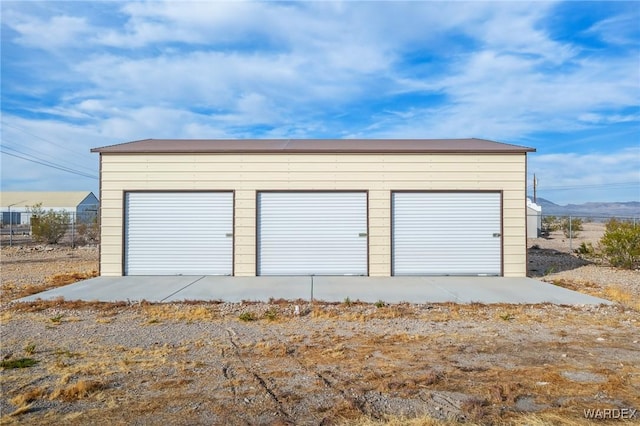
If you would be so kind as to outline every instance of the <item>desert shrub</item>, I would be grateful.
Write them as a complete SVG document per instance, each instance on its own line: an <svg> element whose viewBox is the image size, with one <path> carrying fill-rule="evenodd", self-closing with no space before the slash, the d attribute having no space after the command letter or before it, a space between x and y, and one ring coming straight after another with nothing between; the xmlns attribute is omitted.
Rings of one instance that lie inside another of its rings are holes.
<svg viewBox="0 0 640 426"><path fill-rule="evenodd" d="M79 223L77 227L77 232L80 238L85 242L97 242L99 237L99 229L97 217L89 223L84 222Z"/></svg>
<svg viewBox="0 0 640 426"><path fill-rule="evenodd" d="M574 250L577 254L585 256L591 256L595 255L595 250L592 244L593 243L587 242L589 243L582 242L579 247L575 250Z"/></svg>
<svg viewBox="0 0 640 426"><path fill-rule="evenodd" d="M50 244L56 244L65 234L70 222L70 216L68 212L62 211L57 212L52 209L45 211L42 207L42 202L33 206L29 207L28 211L32 214L31 223L32 234L35 241L40 242L44 242Z"/></svg>
<svg viewBox="0 0 640 426"><path fill-rule="evenodd" d="M629 269L640 267L640 225L625 221L620 221L612 218L606 225L605 233L601 239L600 244L604 258L613 266Z"/></svg>
<svg viewBox="0 0 640 426"><path fill-rule="evenodd" d="M247 322L255 321L257 319L255 315L253 313L249 312L243 312L245 313L241 313L238 318L242 321Z"/></svg>
<svg viewBox="0 0 640 426"><path fill-rule="evenodd" d="M29 355L33 355L35 352L36 346L34 343L30 343L26 345L24 349L25 353Z"/></svg>
<svg viewBox="0 0 640 426"><path fill-rule="evenodd" d="M555 216L543 216L541 220L542 224L542 228L543 232L550 233L560 229L560 224L558 218Z"/></svg>
<svg viewBox="0 0 640 426"><path fill-rule="evenodd" d="M264 317L271 321L274 321L278 319L278 313L277 309L273 308L271 308L264 313Z"/></svg>
<svg viewBox="0 0 640 426"><path fill-rule="evenodd" d="M582 218L573 217L565 217L561 222L561 228L566 238L574 238L578 236L579 232L583 230L582 223L583 225Z"/></svg>
<svg viewBox="0 0 640 426"><path fill-rule="evenodd" d="M35 365L38 361L34 359L30 358L20 358L16 359L7 359L0 361L0 368L6 369L27 368Z"/></svg>

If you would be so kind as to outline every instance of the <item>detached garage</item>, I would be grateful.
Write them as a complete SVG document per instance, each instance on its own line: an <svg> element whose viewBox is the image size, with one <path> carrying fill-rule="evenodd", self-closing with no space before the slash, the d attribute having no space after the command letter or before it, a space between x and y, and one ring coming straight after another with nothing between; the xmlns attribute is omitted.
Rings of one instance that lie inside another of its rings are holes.
<svg viewBox="0 0 640 426"><path fill-rule="evenodd" d="M92 149L100 154L101 174L101 243L100 266L102 276L139 275L352 275L375 276L408 275L494 275L512 277L526 277L526 154L534 149L478 139L412 140L155 140L151 139Z"/></svg>

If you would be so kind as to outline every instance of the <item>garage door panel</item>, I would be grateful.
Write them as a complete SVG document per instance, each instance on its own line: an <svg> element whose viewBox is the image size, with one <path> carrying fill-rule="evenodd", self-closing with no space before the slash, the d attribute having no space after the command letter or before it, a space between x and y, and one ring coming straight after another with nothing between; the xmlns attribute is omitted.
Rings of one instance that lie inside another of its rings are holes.
<svg viewBox="0 0 640 426"><path fill-rule="evenodd" d="M258 194L258 275L367 275L367 231L366 192L267 192Z"/></svg>
<svg viewBox="0 0 640 426"><path fill-rule="evenodd" d="M233 192L195 192L191 193L179 192L134 192L126 194L125 275L230 275L232 271Z"/></svg>
<svg viewBox="0 0 640 426"><path fill-rule="evenodd" d="M392 210L393 224L393 247L392 258L394 275L499 275L501 271L501 198L501 193L470 192L442 193L416 192L414 193L394 193Z"/></svg>

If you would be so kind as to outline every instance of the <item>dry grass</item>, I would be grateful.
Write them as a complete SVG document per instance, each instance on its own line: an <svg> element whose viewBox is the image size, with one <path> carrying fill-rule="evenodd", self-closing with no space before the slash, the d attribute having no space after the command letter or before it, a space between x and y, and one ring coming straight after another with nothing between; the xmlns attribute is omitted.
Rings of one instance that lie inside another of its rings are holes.
<svg viewBox="0 0 640 426"><path fill-rule="evenodd" d="M604 292L604 297L609 300L617 302L627 307L640 311L640 300L623 287L615 285L605 287Z"/></svg>
<svg viewBox="0 0 640 426"><path fill-rule="evenodd" d="M532 414L526 413L524 414L515 414L507 421L500 421L488 423L482 422L465 422L464 424L472 426L477 425L491 424L498 425L516 425L539 426L570 426L601 425L602 421L596 422L585 419L574 419L552 413L546 413ZM337 424L348 426L449 426L459 425L461 423L451 420L438 420L428 416L414 418L410 418L394 416L388 416L381 420L364 417L344 421Z"/></svg>
<svg viewBox="0 0 640 426"><path fill-rule="evenodd" d="M39 312L56 309L57 310L76 311L89 310L101 312L104 315L116 315L123 309L131 306L126 302L109 302L87 301L67 301L62 298L47 300L39 300L28 302L15 303L5 308L4 312L22 313L35 312Z"/></svg>
<svg viewBox="0 0 640 426"><path fill-rule="evenodd" d="M530 414L524 414L514 418L514 424L518 424L532 426L575 426L596 425L601 425L603 421L590 421L584 418L571 418L559 414L546 412L548 413Z"/></svg>
<svg viewBox="0 0 640 426"><path fill-rule="evenodd" d="M56 274L47 278L45 284L48 285L52 288L58 287L70 284L98 276L98 271L96 270L86 272L75 272Z"/></svg>
<svg viewBox="0 0 640 426"><path fill-rule="evenodd" d="M605 299L619 303L624 306L631 309L640 310L640 300L627 289L619 285L615 285L601 286L592 282L581 280L557 279L552 281L552 284L565 288Z"/></svg>
<svg viewBox="0 0 640 426"><path fill-rule="evenodd" d="M73 384L55 389L50 392L46 387L35 387L25 392L19 394L11 398L9 402L18 408L9 414L10 417L15 417L29 412L37 400L42 400L46 399L53 400L60 400L66 402L70 402L88 398L102 390L108 388L105 382L97 380L80 380Z"/></svg>
<svg viewBox="0 0 640 426"><path fill-rule="evenodd" d="M582 411L595 403L594 395L607 395L632 406L640 405L638 397L640 370L633 362L603 364L602 354L618 350L629 352L636 347L626 340L631 321L638 319L637 313L618 306L606 308L604 312L550 305L387 305L380 307L364 304L316 304L302 317L290 317L291 304L239 305L231 308L214 303L138 304L134 305L43 303L13 312L12 325L22 321L48 322L53 315L64 315L60 328L77 326L65 320L79 316L74 310L90 309L95 320L83 322L93 327L103 327L99 321L130 322L147 334L155 334L154 324L178 321L211 330L190 340L137 345L141 347L117 346L88 341L79 347L51 348L51 343L35 339L19 343L18 350L23 351L26 343L35 344L40 362L35 378L18 372L5 374L0 378L14 389L27 389L13 396L26 421L35 415L30 409L38 399L77 404L86 399L101 407L84 412L110 423L122 421L122 414L141 423L153 418L163 423L181 422L188 407L198 401L198 410L218 413L240 422L270 408L250 402L261 389L253 374L259 374L281 403L305 407L314 396L326 394L329 381L338 399L316 410L336 424L389 425L449 424L426 417L411 418L389 417L379 413L364 414L351 396L368 392L415 400L430 392L458 392L470 396L459 408L471 424L503 424L564 425L587 424ZM523 397L531 397L543 408L534 414L516 413L512 407ZM65 413L45 413L48 423L82 424L82 418L69 419ZM568 380L566 371L598 375L602 381L584 382ZM248 323L237 320L240 312L253 312L258 321ZM302 387L286 387L289 382L295 383L301 374L307 377ZM46 380L41 391L33 387L32 380ZM265 313L275 309L277 318L272 322ZM233 344L226 331L233 328ZM229 377L223 377L222 368L229 370Z"/></svg>
<svg viewBox="0 0 640 426"><path fill-rule="evenodd" d="M321 332L312 338L315 346L307 346L306 339L290 339L282 343L269 338L257 342L240 346L242 357L252 369L259 364L269 383L291 380L292 373L283 368L283 363L290 355L311 371L328 364L339 366L336 383L357 394L371 390L403 397L413 397L423 390L437 390L468 393L476 396L461 405L461 409L472 424L495 424L574 425L587 423L580 417L588 402L579 403L601 393L632 402L637 400L636 387L628 377L639 372L635 366L607 370L592 368L591 372L606 377L603 383L582 383L569 381L560 373L573 367L565 363L538 365L532 359L529 366L507 369L499 365L469 368L453 365L450 360L464 353L496 353L513 358L519 353L553 353L558 350L541 343L539 347L526 344L521 349L505 344L486 343L469 329L469 334L450 335L445 333L428 336L405 333L389 336L370 336L338 337ZM92 348L90 361L48 370L57 373L60 379L52 392L36 389L14 398L16 405L29 405L37 398L49 398L61 401L75 401L88 398L109 399L113 393L103 381L118 370L134 377L163 368L175 368L181 365L171 359L189 350L184 346L163 346L157 349L141 348ZM162 411L177 401L189 401L188 388L198 383L199 375L185 367L177 374L168 375L161 381L149 384L149 389L163 393L151 399L129 399L126 408L132 418ZM412 419L397 417L384 417L378 421L361 415L351 406L346 405L326 415L347 416L343 424L380 425L431 425L454 424L423 417ZM551 405L558 397L569 395L577 401L554 409L551 413L522 414L512 413L505 417L494 407L509 406L524 395L536 395L536 403ZM244 370L236 368L238 376L229 380L228 384L239 389L250 379L240 375ZM104 408L99 413L104 420L117 418L115 408ZM277 397L294 405L294 393L282 391ZM570 344L565 350L569 353L568 360L580 358ZM133 395L140 391L138 378L128 392ZM83 375L88 378L69 385L71 378ZM445 368L441 373L429 368L434 364ZM75 363L82 360L61 354ZM323 392L310 386L309 392ZM451 339L453 344L444 344ZM594 358L593 365L599 365Z"/></svg>
<svg viewBox="0 0 640 426"><path fill-rule="evenodd" d="M601 287L594 283L587 281L583 281L564 279L558 279L551 281L554 285L572 290L596 296L600 296L601 295L600 291Z"/></svg>
<svg viewBox="0 0 640 426"><path fill-rule="evenodd" d="M33 404L27 404L29 405L25 405L21 406L9 414L10 417L16 417L29 412L33 406Z"/></svg>
<svg viewBox="0 0 640 426"><path fill-rule="evenodd" d="M447 426L458 425L458 422L437 420L431 417L408 418L404 417L388 416L385 419L379 420L368 417L363 417L355 419L351 419L338 423L341 425L348 426Z"/></svg>
<svg viewBox="0 0 640 426"><path fill-rule="evenodd" d="M415 306L408 304L401 304L387 305L380 307L376 307L375 304L366 304L362 302L351 302L348 304L343 303L339 305L333 304L323 304L315 303L310 312L310 316L315 319L322 320L330 319L332 320L362 322L374 319L416 318L420 317L420 311L415 308Z"/></svg>
<svg viewBox="0 0 640 426"><path fill-rule="evenodd" d="M36 400L44 397L47 393L46 389L42 387L36 387L24 393L18 395L10 399L11 403L16 406L20 408L24 407Z"/></svg>
<svg viewBox="0 0 640 426"><path fill-rule="evenodd" d="M289 349L287 347L284 343L268 341L262 341L258 342L254 345L253 350L257 353L262 354L266 356L277 357L282 357L290 353Z"/></svg>
<svg viewBox="0 0 640 426"><path fill-rule="evenodd" d="M142 312L147 318L147 323L156 323L162 320L167 320L191 322L206 321L210 321L220 317L215 310L216 304L150 304L142 306Z"/></svg>
<svg viewBox="0 0 640 426"><path fill-rule="evenodd" d="M631 383L629 377L637 377L640 371L634 366L617 366L609 370L602 370L593 354L584 354L584 341L571 339L572 334L560 327L589 327L603 324L601 318L570 309L563 310L564 317L550 316L532 306L511 307L508 313L509 321L504 319L504 306L486 308L480 316L498 324L506 322L527 324L534 322L556 328L564 341L521 342L520 346L479 335L473 328L453 334L447 333L422 335L406 333L375 336L356 336L340 340L334 336L320 340L323 334L314 335L312 339L317 345L298 347L295 351L297 357L308 367L338 361L341 372L364 375L362 381L381 392L392 392L407 396L425 388L467 393L478 396L478 400L468 402L463 408L467 417L482 423L500 423L504 420L493 406L512 405L520 398L529 395L537 395L536 403L553 406L561 395L569 395L577 401L562 411L569 418L563 424L575 424L575 417L579 417L588 403L595 394L613 395L626 401L637 401L637 383ZM492 363L485 366L456 367L450 361L467 353L496 356L519 361L523 366L506 368L498 363ZM562 373L577 369L604 376L604 383L570 381ZM554 424L553 417L541 416L536 424ZM445 367L443 372L430 371L428 366L433 363ZM463 307L457 311L465 316L472 314L470 308ZM612 339L608 344L613 350L618 344ZM628 347L628 342L621 342L622 347ZM549 361L551 356L560 362ZM332 315L327 318L332 321L336 316Z"/></svg>
<svg viewBox="0 0 640 426"><path fill-rule="evenodd" d="M14 316L13 312L12 312L8 310L3 310L5 311L0 312L0 325L4 326L7 323L12 320Z"/></svg>
<svg viewBox="0 0 640 426"><path fill-rule="evenodd" d="M103 382L95 380L80 380L74 384L69 385L63 388L56 389L50 394L49 399L53 400L58 399L68 402L87 398L88 397L107 387L107 384Z"/></svg>
<svg viewBox="0 0 640 426"><path fill-rule="evenodd" d="M167 380L155 383L150 386L150 389L163 391L167 389L175 389L184 387L194 381L190 379L174 379L172 380Z"/></svg>
<svg viewBox="0 0 640 426"><path fill-rule="evenodd" d="M43 283L28 285L18 284L12 281L7 281L0 284L0 302L4 303L13 300L25 297L48 290L98 276L98 270L91 270L93 271L63 273L50 276L45 279Z"/></svg>

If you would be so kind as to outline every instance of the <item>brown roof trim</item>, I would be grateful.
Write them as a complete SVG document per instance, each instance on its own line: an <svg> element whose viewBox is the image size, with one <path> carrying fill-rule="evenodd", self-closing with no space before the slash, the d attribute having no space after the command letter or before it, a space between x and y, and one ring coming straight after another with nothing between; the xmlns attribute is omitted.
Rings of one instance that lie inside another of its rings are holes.
<svg viewBox="0 0 640 426"><path fill-rule="evenodd" d="M128 154L133 153L155 154L168 153L390 153L520 153L535 152L534 148L502 143L483 139L469 138L467 139L240 139L236 140L230 139L148 139L91 149L91 152Z"/></svg>

